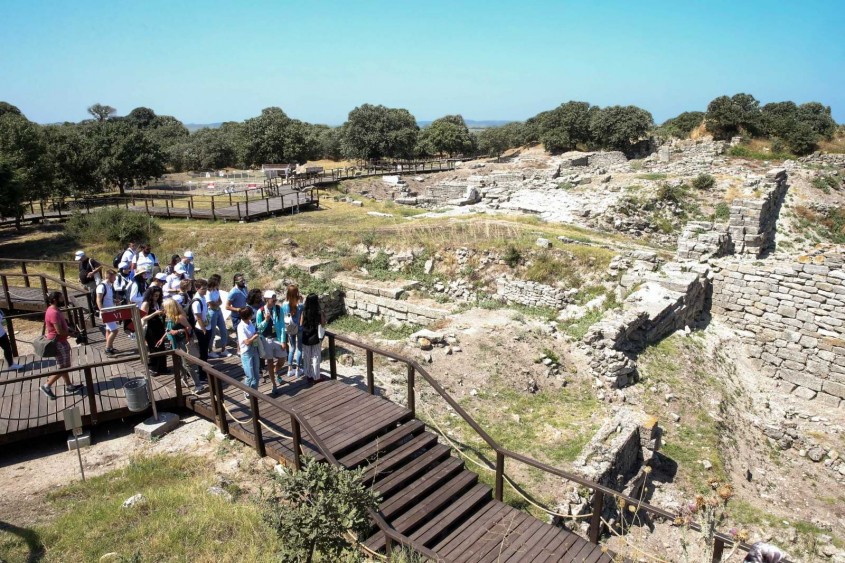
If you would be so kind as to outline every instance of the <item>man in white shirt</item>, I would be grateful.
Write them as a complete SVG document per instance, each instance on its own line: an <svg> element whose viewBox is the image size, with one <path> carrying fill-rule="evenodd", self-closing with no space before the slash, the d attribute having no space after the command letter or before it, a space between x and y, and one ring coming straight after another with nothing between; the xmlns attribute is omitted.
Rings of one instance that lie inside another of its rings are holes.
<svg viewBox="0 0 845 563"><path fill-rule="evenodd" d="M101 310L105 307L112 307L115 305L114 300L114 289L113 285L116 280L116 271L109 269L106 273L106 279L99 283L96 288L96 297L98 309ZM105 342L106 346L105 351L106 356L111 357L115 354L114 344L118 331L118 324L114 322L105 323L106 331L106 335Z"/></svg>
<svg viewBox="0 0 845 563"><path fill-rule="evenodd" d="M149 244L146 244L141 246L140 250L133 259L134 269L137 270L143 266L148 272L152 272L154 268L159 266L157 259Z"/></svg>
<svg viewBox="0 0 845 563"><path fill-rule="evenodd" d="M130 265L130 270L137 253L136 250L136 244L134 241L130 241L126 249L122 255L119 263L126 263ZM130 271L130 279L132 274Z"/></svg>
<svg viewBox="0 0 845 563"><path fill-rule="evenodd" d="M209 310L206 298L208 285L206 279L198 279L194 281L196 292L195 296L191 299L190 306L195 318L195 331L200 360L204 362L208 361L209 340L211 334L207 327L209 319L208 312ZM202 376L206 376L203 371Z"/></svg>

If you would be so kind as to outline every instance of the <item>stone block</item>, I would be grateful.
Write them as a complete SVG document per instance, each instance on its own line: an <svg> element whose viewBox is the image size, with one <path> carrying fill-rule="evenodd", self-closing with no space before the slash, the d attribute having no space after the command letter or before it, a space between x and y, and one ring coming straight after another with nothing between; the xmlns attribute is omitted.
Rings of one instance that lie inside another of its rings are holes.
<svg viewBox="0 0 845 563"><path fill-rule="evenodd" d="M74 437L73 434L69 434L67 440L67 446L69 451L74 451L77 447L77 443L80 448L90 447L92 442L91 441L91 435L90 431L83 431L78 437Z"/></svg>
<svg viewBox="0 0 845 563"><path fill-rule="evenodd" d="M135 434L145 439L150 440L157 438L169 432L177 427L180 421L179 416L175 414L166 412L159 412L158 420L152 417L148 418L143 422L135 426L134 430Z"/></svg>
<svg viewBox="0 0 845 563"><path fill-rule="evenodd" d="M828 380L823 382L821 390L831 395L841 398L845 398L845 384L843 384Z"/></svg>
<svg viewBox="0 0 845 563"><path fill-rule="evenodd" d="M815 398L817 394L817 392L804 387L798 386L791 393L799 397L807 400L811 400Z"/></svg>

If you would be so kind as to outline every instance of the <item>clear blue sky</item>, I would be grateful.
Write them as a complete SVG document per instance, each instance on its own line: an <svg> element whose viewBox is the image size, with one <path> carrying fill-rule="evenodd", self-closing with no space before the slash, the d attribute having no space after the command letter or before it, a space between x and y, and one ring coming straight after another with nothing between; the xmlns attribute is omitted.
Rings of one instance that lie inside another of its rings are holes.
<svg viewBox="0 0 845 563"><path fill-rule="evenodd" d="M468 119L524 119L573 98L600 105L635 104L650 110L658 122L686 110L704 110L708 101L719 95L748 91L762 101L819 101L832 107L835 120L845 123L845 4L842 0L813 1L731 0L470 2L403 0L379 1L143 0L4 0L0 15L0 99L17 105L31 119L40 123L86 119L85 108L96 102L115 106L120 116L141 105L191 124L242 119L257 115L263 107L280 106L289 116L313 122L342 124L351 108L366 102L408 108L420 121L458 112Z"/></svg>

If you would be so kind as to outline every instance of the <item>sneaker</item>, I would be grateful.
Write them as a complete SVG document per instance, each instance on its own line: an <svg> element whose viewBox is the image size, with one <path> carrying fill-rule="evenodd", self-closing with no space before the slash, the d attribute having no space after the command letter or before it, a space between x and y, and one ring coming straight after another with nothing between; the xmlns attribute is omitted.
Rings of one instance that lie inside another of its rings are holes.
<svg viewBox="0 0 845 563"><path fill-rule="evenodd" d="M220 355L220 357L228 358L234 356L232 355L235 355L228 351L223 351Z"/></svg>
<svg viewBox="0 0 845 563"><path fill-rule="evenodd" d="M108 348L104 350L106 357L114 357L116 354L116 350L114 349Z"/></svg>
<svg viewBox="0 0 845 563"><path fill-rule="evenodd" d="M194 388L194 393L197 394L201 394L207 392L207 387L203 385L201 385Z"/></svg>
<svg viewBox="0 0 845 563"><path fill-rule="evenodd" d="M136 338L136 334L134 333L127 333L127 337L131 340L135 340Z"/></svg>
<svg viewBox="0 0 845 563"><path fill-rule="evenodd" d="M78 392L82 391L83 387L81 384L72 384L70 385L66 385L65 388L66 393L74 394Z"/></svg>
<svg viewBox="0 0 845 563"><path fill-rule="evenodd" d="M246 392L244 392L244 399L247 401L251 400L250 399L250 394Z"/></svg>
<svg viewBox="0 0 845 563"><path fill-rule="evenodd" d="M19 370L24 369L24 366L16 363L12 363L14 364L10 364L8 367L9 370Z"/></svg>
<svg viewBox="0 0 845 563"><path fill-rule="evenodd" d="M48 385L44 384L40 386L40 391L51 400L56 400L57 398L53 391L52 390Z"/></svg>
<svg viewBox="0 0 845 563"><path fill-rule="evenodd" d="M281 374L277 374L275 378L276 384L278 385L282 385L284 382Z"/></svg>
<svg viewBox="0 0 845 563"><path fill-rule="evenodd" d="M221 357L220 356L218 353L214 352L211 352L208 354L208 358L212 359L216 359Z"/></svg>

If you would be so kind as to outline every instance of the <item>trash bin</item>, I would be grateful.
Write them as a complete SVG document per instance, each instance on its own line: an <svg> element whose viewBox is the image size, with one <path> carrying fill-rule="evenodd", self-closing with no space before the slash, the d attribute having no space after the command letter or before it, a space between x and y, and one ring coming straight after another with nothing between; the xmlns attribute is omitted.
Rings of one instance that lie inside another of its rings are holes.
<svg viewBox="0 0 845 563"><path fill-rule="evenodd" d="M133 412L141 412L147 409L149 405L149 397L147 383L144 378L135 378L128 381L123 387L128 409Z"/></svg>

